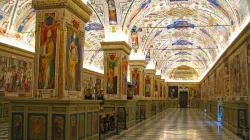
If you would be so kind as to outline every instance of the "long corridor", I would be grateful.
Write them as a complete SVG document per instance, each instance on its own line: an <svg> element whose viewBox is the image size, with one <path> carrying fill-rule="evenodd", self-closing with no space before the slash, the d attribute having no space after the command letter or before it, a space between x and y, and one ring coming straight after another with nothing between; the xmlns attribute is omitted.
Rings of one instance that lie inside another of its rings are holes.
<svg viewBox="0 0 250 140"><path fill-rule="evenodd" d="M124 134L112 139L127 140L162 140L167 139L167 140L171 139L176 140L217 140L236 140L241 139L226 129L222 128L221 123L213 121L203 113L197 109L193 109L169 109L165 112L148 121L137 126L128 131Z"/></svg>

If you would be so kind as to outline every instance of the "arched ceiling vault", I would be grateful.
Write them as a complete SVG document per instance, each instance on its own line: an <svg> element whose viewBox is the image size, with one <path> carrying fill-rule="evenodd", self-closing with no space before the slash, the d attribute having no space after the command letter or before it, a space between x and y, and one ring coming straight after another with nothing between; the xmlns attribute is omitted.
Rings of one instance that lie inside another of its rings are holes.
<svg viewBox="0 0 250 140"><path fill-rule="evenodd" d="M200 78L218 58L225 50L229 46L231 35L238 30L242 30L243 26L250 21L249 0L228 0L224 1L216 0L83 0L93 11L90 22L86 24L86 37L84 49L84 67L94 69L99 72L103 72L103 53L99 42L105 41L106 31L116 28L121 28L123 33L128 35L125 39L133 48L133 55L140 53L144 54L147 61L152 61L167 79L172 80L180 80L181 76L173 76L176 71L178 72L187 69L191 71L195 70L195 78ZM32 7L31 0L2 0L0 3L0 41L11 45L31 51L34 51L34 44L36 12Z"/></svg>

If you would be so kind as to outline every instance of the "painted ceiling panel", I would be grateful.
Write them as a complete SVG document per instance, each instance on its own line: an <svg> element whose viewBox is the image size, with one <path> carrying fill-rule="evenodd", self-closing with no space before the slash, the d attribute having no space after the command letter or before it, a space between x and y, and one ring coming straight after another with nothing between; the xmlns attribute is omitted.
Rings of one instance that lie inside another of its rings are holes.
<svg viewBox="0 0 250 140"><path fill-rule="evenodd" d="M124 39L132 46L133 55L144 54L147 61L151 61L156 64L156 68L161 69L163 76L167 77L167 80L196 80L200 78L227 48L231 41L231 35L243 29L244 25L250 21L250 4L249 0L229 0L225 1L215 0L83 0L93 11L90 22L86 24L86 39L84 49L84 67L94 69L99 72L103 72L103 53L99 42L104 41L108 34L117 32L119 28L128 38ZM2 0L0 3L0 41L8 44L34 52L35 36L35 27L36 11L32 9L31 0ZM180 73L180 69L185 67L189 76L192 71L194 75L187 77ZM177 76L173 76L176 72Z"/></svg>

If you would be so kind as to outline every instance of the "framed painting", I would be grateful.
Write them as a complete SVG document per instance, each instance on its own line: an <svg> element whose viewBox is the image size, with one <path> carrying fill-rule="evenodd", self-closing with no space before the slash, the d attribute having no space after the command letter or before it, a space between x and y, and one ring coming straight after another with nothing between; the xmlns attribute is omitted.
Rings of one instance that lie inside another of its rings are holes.
<svg viewBox="0 0 250 140"><path fill-rule="evenodd" d="M88 127L87 132L87 136L89 136L87 137L92 136L92 112L88 112L87 115L87 129Z"/></svg>
<svg viewBox="0 0 250 140"><path fill-rule="evenodd" d="M63 114L52 114L52 139L55 140L65 140L65 115Z"/></svg>
<svg viewBox="0 0 250 140"><path fill-rule="evenodd" d="M28 140L35 140L33 139L39 140L43 140L48 139L47 134L48 126L47 128L48 122L48 115L46 114L41 114L29 113L28 116Z"/></svg>
<svg viewBox="0 0 250 140"><path fill-rule="evenodd" d="M70 139L72 140L76 140L77 138L77 114L71 114L70 117Z"/></svg>
<svg viewBox="0 0 250 140"><path fill-rule="evenodd" d="M9 109L9 103L4 103L3 108L3 117L8 117Z"/></svg>
<svg viewBox="0 0 250 140"><path fill-rule="evenodd" d="M24 140L24 113L12 113L12 126L11 139L14 140Z"/></svg>
<svg viewBox="0 0 250 140"><path fill-rule="evenodd" d="M79 127L78 132L78 136L79 138L77 139L83 139L85 136L85 113L80 113L79 116L79 121L78 125L79 123L78 129Z"/></svg>

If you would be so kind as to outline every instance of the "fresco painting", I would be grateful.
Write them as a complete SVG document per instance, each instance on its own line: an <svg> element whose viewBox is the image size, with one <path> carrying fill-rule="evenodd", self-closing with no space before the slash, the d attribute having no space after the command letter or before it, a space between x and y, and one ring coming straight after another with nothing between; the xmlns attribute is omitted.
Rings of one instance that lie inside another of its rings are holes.
<svg viewBox="0 0 250 140"><path fill-rule="evenodd" d="M200 87L198 86L190 86L188 87L189 99L194 99L199 100L201 96L201 94Z"/></svg>
<svg viewBox="0 0 250 140"><path fill-rule="evenodd" d="M115 0L107 0L108 7L109 19L109 25L117 25L117 16L116 9Z"/></svg>
<svg viewBox="0 0 250 140"><path fill-rule="evenodd" d="M59 22L54 19L56 18L55 13L46 13L42 16L44 17L44 21L40 23L40 46L39 69L38 88L41 89L54 89L55 71L55 57L57 37L58 23Z"/></svg>
<svg viewBox="0 0 250 140"><path fill-rule="evenodd" d="M28 114L28 139L47 139L47 114Z"/></svg>
<svg viewBox="0 0 250 140"><path fill-rule="evenodd" d="M158 93L158 84L157 80L154 80L154 97L157 97Z"/></svg>
<svg viewBox="0 0 250 140"><path fill-rule="evenodd" d="M178 98L178 86L169 86L168 88L168 92L169 98Z"/></svg>
<svg viewBox="0 0 250 140"><path fill-rule="evenodd" d="M66 87L65 85L66 90L71 91L79 91L81 90L80 79L81 75L81 71L82 65L81 67L82 51L82 38L83 36L79 29L79 22L75 20L73 20L72 23L72 25L68 25L67 32L67 38L66 57Z"/></svg>
<svg viewBox="0 0 250 140"><path fill-rule="evenodd" d="M76 140L77 138L77 115L75 114L71 114L70 117L70 139L72 140Z"/></svg>
<svg viewBox="0 0 250 140"><path fill-rule="evenodd" d="M101 85L102 82L100 78L96 78L96 80L95 87L97 91L101 90L102 86Z"/></svg>
<svg viewBox="0 0 250 140"><path fill-rule="evenodd" d="M127 95L127 80L128 66L128 62L127 57L128 56L124 55L121 61L121 73L122 85L121 89L122 91L122 95Z"/></svg>
<svg viewBox="0 0 250 140"><path fill-rule="evenodd" d="M145 80L145 97L151 97L151 79L149 75L146 75Z"/></svg>
<svg viewBox="0 0 250 140"><path fill-rule="evenodd" d="M32 68L32 63L31 63L16 59L2 56L0 56L0 94L1 92L6 93L12 93L27 94L31 94L32 92Z"/></svg>
<svg viewBox="0 0 250 140"><path fill-rule="evenodd" d="M107 57L108 57L107 60L107 78L108 76L107 85L107 94L117 94L118 80L117 82L118 78L118 68L117 64L119 59L116 55L116 53L109 53Z"/></svg>
<svg viewBox="0 0 250 140"><path fill-rule="evenodd" d="M243 51L236 55L230 62L230 70L229 68L230 76L230 95L235 96L246 96L247 94L247 86L246 63L246 57L244 52Z"/></svg>
<svg viewBox="0 0 250 140"><path fill-rule="evenodd" d="M134 95L139 95L140 94L139 90L140 92L140 70L139 72L136 68L135 70L131 71L132 75L132 85L134 89Z"/></svg>
<svg viewBox="0 0 250 140"><path fill-rule="evenodd" d="M80 114L79 115L79 125L78 129L79 127L78 131L79 139L83 139L85 136L85 115L86 114L82 113Z"/></svg>
<svg viewBox="0 0 250 140"><path fill-rule="evenodd" d="M13 129L12 133L11 138L17 140L23 140L24 136L24 117L23 113L12 113L12 131Z"/></svg>
<svg viewBox="0 0 250 140"><path fill-rule="evenodd" d="M52 117L52 139L57 140L65 140L65 115L63 114L53 114Z"/></svg>
<svg viewBox="0 0 250 140"><path fill-rule="evenodd" d="M132 47L133 48L135 53L137 53L137 51L139 48L139 39L137 29L135 25L132 29L131 33L131 37Z"/></svg>

